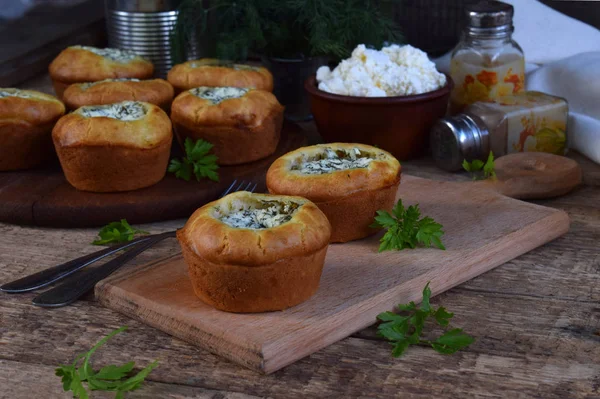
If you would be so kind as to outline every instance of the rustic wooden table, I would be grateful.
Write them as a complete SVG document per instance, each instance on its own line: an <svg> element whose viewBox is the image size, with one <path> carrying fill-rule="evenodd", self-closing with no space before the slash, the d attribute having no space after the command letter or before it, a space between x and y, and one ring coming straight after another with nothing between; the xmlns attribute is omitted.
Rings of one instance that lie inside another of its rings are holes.
<svg viewBox="0 0 600 399"><path fill-rule="evenodd" d="M567 196L537 203L566 210L572 219L571 230L567 235L436 297L433 302L455 312L455 323L477 338L476 342L464 351L446 357L424 347L410 348L405 356L397 360L390 356L391 345L376 336L374 327L370 327L268 376L257 374L98 305L91 297L64 308L49 310L31 306L32 294L0 295L0 398L68 398L53 370L58 364L67 363L113 329L127 324L129 331L114 338L95 355L95 364L114 364L134 360L141 366L159 358L160 366L151 373L144 387L128 396L132 398L157 398L352 397L437 397L441 398L494 397L585 398L600 397L600 175L600 167L580 156L572 155L583 165L585 184ZM98 249L90 244L98 229L53 229L0 224L0 282L6 282ZM404 163L404 172L433 179L458 180L468 178L439 171L427 160ZM138 257L133 264L143 263L176 253L179 249L175 241L168 241ZM183 220L141 225L144 230L154 232L167 231L182 225ZM26 84L49 91L47 77Z"/></svg>

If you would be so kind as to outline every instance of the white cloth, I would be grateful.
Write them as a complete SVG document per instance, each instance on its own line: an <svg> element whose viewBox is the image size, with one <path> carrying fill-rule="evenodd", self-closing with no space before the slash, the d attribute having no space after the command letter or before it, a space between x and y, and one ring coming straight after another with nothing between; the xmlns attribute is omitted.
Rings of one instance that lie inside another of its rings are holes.
<svg viewBox="0 0 600 399"><path fill-rule="evenodd" d="M566 98L569 104L569 119L567 133L570 147L582 153L597 163L600 163L600 30L565 15L535 0L502 0L513 5L515 9L514 21L515 31L513 38L523 49L526 62L526 90L535 90ZM434 61L439 71L449 72L450 52Z"/></svg>

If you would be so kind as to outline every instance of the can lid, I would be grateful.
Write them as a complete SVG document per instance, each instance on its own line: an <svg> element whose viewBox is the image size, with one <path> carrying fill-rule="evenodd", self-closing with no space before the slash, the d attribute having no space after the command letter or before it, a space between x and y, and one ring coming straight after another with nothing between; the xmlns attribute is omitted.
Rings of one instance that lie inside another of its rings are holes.
<svg viewBox="0 0 600 399"><path fill-rule="evenodd" d="M465 159L469 160L481 158L486 152L486 148L488 145L488 130L484 123L477 116L466 114L460 114L454 116L441 119L434 124L430 133L430 139L432 154L437 166L448 171L457 171L462 168L462 164Z"/></svg>
<svg viewBox="0 0 600 399"><path fill-rule="evenodd" d="M467 6L465 7L469 26L477 28L494 28L508 25L512 27L512 21L514 13L514 9L512 5L498 1L490 0L485 0Z"/></svg>

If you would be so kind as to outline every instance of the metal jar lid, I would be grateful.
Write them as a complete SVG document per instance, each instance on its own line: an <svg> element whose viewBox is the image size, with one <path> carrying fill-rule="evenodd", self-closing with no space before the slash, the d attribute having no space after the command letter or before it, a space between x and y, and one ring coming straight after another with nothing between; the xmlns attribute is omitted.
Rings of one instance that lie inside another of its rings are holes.
<svg viewBox="0 0 600 399"><path fill-rule="evenodd" d="M512 5L498 1L490 0L485 0L466 6L466 11L468 19L468 25L477 28L493 28L508 25L512 25L512 21L514 13L514 9Z"/></svg>
<svg viewBox="0 0 600 399"><path fill-rule="evenodd" d="M462 164L465 159L469 161L480 158L489 152L489 132L484 122L477 116L465 113L441 119L432 127L430 140L433 157L438 167L450 171L457 171L462 168Z"/></svg>

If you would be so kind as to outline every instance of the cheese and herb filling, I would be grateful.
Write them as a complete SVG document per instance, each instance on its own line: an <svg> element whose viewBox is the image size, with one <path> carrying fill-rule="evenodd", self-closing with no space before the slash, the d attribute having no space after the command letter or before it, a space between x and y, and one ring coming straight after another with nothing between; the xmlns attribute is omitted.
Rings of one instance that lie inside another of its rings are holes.
<svg viewBox="0 0 600 399"><path fill-rule="evenodd" d="M0 98L12 97L29 98L33 98L31 97L33 96L26 92L22 91L18 89L0 89Z"/></svg>
<svg viewBox="0 0 600 399"><path fill-rule="evenodd" d="M298 159L291 165L291 170L297 171L301 173L310 175L331 173L336 171L363 168L368 168L371 162L376 159L376 155L362 151L355 147L349 150L339 149L334 149L329 147L325 147L323 152L316 155L305 156Z"/></svg>
<svg viewBox="0 0 600 399"><path fill-rule="evenodd" d="M250 89L246 88L230 87L209 87L203 86L189 90L192 94L198 97L209 101L213 104L218 104L226 100L243 97Z"/></svg>
<svg viewBox="0 0 600 399"><path fill-rule="evenodd" d="M211 61L196 62L192 62L188 65L193 68L212 67L221 67L230 68L236 70L244 70L257 71L261 68L243 64L236 64L232 62L228 61L218 60L213 60Z"/></svg>
<svg viewBox="0 0 600 399"><path fill-rule="evenodd" d="M272 228L283 224L291 220L293 216L302 205L295 202L282 202L275 200L257 200L250 203L231 203L226 211L224 206L219 206L215 208L216 212L215 217L224 223L234 228L257 229L263 229Z"/></svg>
<svg viewBox="0 0 600 399"><path fill-rule="evenodd" d="M123 121L132 121L141 119L146 115L147 109L141 102L125 101L123 102L97 106L85 106L75 111L85 117L91 118L96 117L106 117Z"/></svg>
<svg viewBox="0 0 600 399"><path fill-rule="evenodd" d="M130 61L138 57L135 53L125 50L113 48L99 48L88 46L72 46L74 48L82 49L93 53L100 56L111 60L117 62L125 63Z"/></svg>
<svg viewBox="0 0 600 399"><path fill-rule="evenodd" d="M80 89L86 90L91 87L101 83L110 82L124 82L126 81L137 82L141 81L139 79L131 78L119 78L115 79L107 79L99 81L94 82L82 83L78 85L82 88Z"/></svg>

